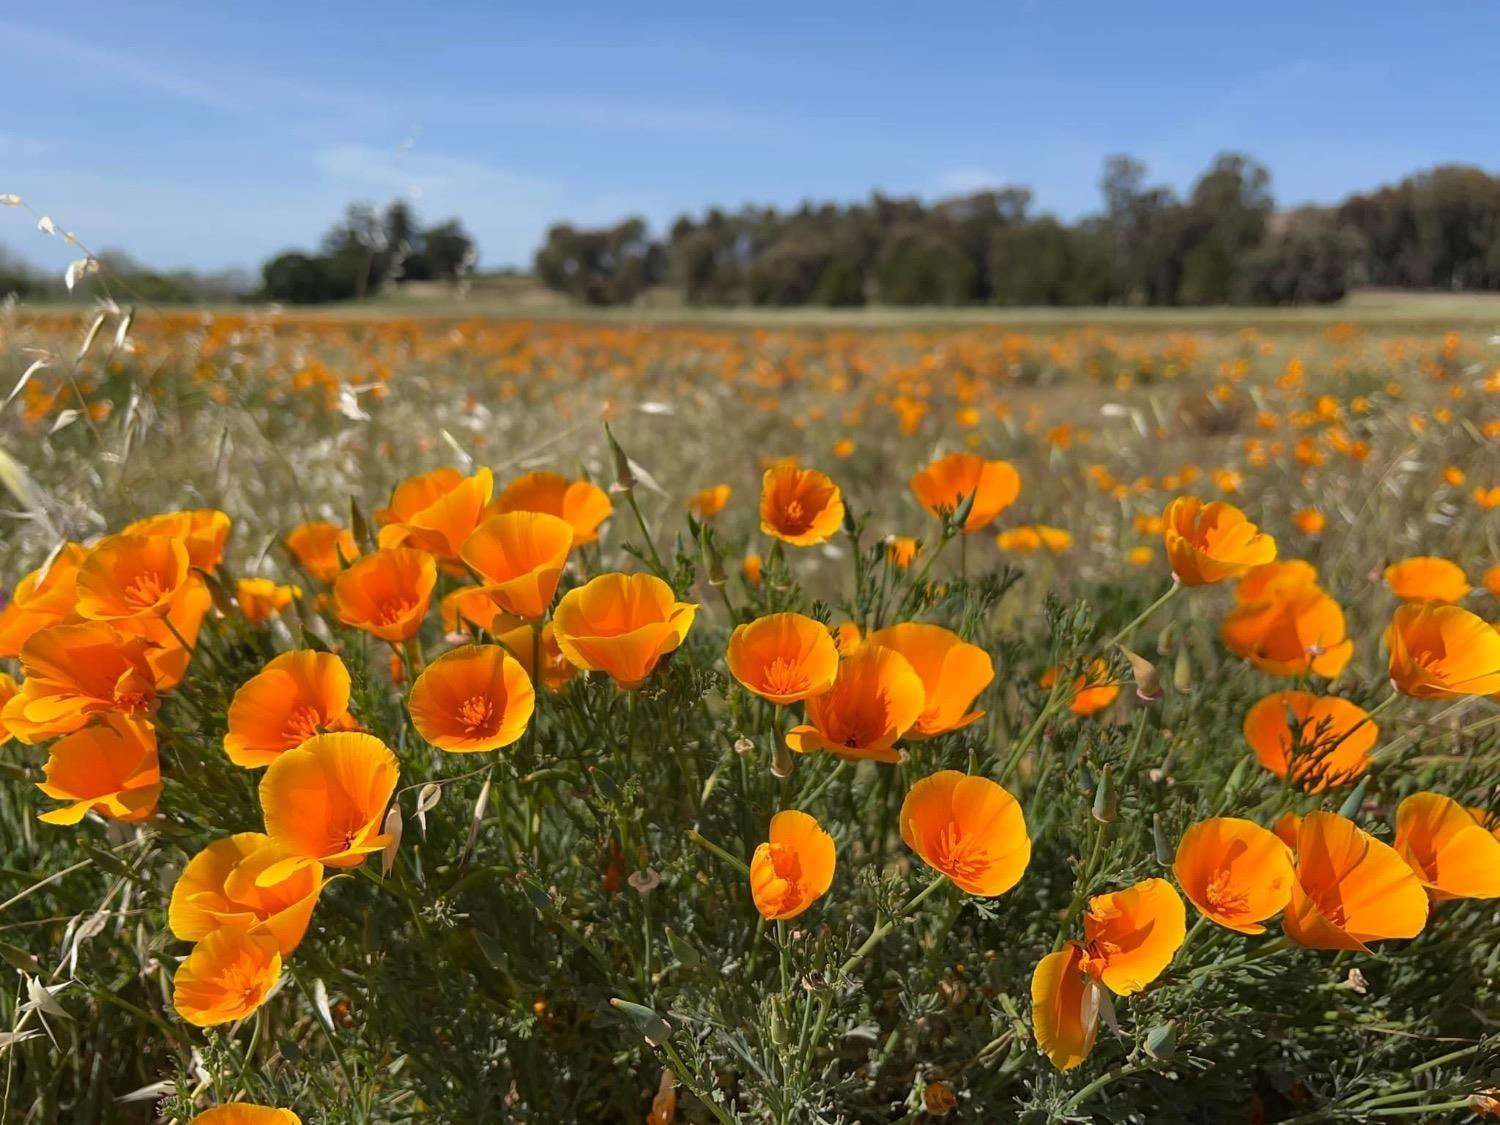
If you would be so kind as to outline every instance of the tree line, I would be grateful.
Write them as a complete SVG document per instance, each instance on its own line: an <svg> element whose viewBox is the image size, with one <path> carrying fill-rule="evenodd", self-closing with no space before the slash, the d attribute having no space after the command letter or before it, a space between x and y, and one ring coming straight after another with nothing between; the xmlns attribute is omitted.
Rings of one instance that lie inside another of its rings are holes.
<svg viewBox="0 0 1500 1125"><path fill-rule="evenodd" d="M1246 155L1218 155L1185 196L1149 180L1145 165L1127 155L1108 158L1101 177L1102 211L1071 223L1033 212L1032 192L1022 187L1001 187L933 203L874 194L867 203L805 205L793 211L756 207L679 217L660 238L638 217L596 230L555 224L534 259L538 280L587 304L632 303L653 286L674 285L694 305L1127 305L1304 304L1337 301L1352 286L1366 284L1426 289L1500 289L1500 178L1468 166L1439 166L1332 206L1276 211L1268 169Z"/></svg>

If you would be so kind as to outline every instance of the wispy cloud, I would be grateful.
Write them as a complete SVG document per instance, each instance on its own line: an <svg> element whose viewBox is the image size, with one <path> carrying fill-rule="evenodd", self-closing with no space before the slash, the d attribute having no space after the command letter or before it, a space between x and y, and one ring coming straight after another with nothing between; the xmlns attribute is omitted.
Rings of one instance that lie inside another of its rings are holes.
<svg viewBox="0 0 1500 1125"><path fill-rule="evenodd" d="M785 120L724 104L658 101L598 96L537 94L498 98L464 99L463 106L467 111L506 121L614 133L638 133L687 136L766 137L785 133L790 124Z"/></svg>

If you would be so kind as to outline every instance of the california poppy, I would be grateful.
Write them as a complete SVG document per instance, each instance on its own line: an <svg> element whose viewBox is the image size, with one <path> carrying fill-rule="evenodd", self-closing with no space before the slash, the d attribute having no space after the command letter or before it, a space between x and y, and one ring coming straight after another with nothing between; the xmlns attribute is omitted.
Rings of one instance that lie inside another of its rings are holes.
<svg viewBox="0 0 1500 1125"><path fill-rule="evenodd" d="M967 533L981 531L1017 499L1021 486L1020 477L1013 465L1003 460L988 461L975 454L953 453L934 461L911 477L910 486L921 504L931 515L954 514L971 495L973 500L962 529Z"/></svg>
<svg viewBox="0 0 1500 1125"><path fill-rule="evenodd" d="M431 662L415 681L407 703L414 727L429 743L452 752L482 752L510 745L523 735L535 709L535 691L522 665L503 646L470 644L449 651Z"/></svg>
<svg viewBox="0 0 1500 1125"><path fill-rule="evenodd" d="M599 576L564 595L552 613L557 644L569 661L582 670L607 672L623 690L638 688L650 675L662 657L679 647L691 627L698 605L677 601L669 585L652 575L611 573Z"/></svg>
<svg viewBox="0 0 1500 1125"><path fill-rule="evenodd" d="M900 760L894 744L912 728L925 710L925 692L920 678L903 655L883 646L866 643L842 660L832 689L809 698L805 705L809 723L792 728L786 735L786 745L797 752L807 753L825 749L843 758L894 762Z"/></svg>
<svg viewBox="0 0 1500 1125"><path fill-rule="evenodd" d="M800 811L784 810L772 817L767 842L758 845L750 863L750 877L752 896L758 911L768 921L786 920L798 916L827 892L832 883L835 867L835 848L833 839L812 816Z"/></svg>
<svg viewBox="0 0 1500 1125"><path fill-rule="evenodd" d="M1384 572L1385 581L1396 597L1405 602L1457 603L1471 591L1464 570L1448 559L1432 556L1416 556L1387 566Z"/></svg>
<svg viewBox="0 0 1500 1125"><path fill-rule="evenodd" d="M1165 970L1185 938L1185 910L1180 896L1165 880L1153 877L1119 891L1090 898L1083 916L1086 958L1083 966L1116 995L1127 996L1143 989Z"/></svg>
<svg viewBox="0 0 1500 1125"><path fill-rule="evenodd" d="M763 559L759 554L750 554L743 560L741 569L744 580L750 587L759 587L762 581Z"/></svg>
<svg viewBox="0 0 1500 1125"><path fill-rule="evenodd" d="M701 519L710 519L719 514L727 504L732 491L728 484L719 484L697 492L688 500L688 508Z"/></svg>
<svg viewBox="0 0 1500 1125"><path fill-rule="evenodd" d="M969 709L994 678L993 660L984 649L964 641L956 634L940 626L922 623L903 623L871 633L868 642L892 649L905 657L922 682L925 700L923 711L908 733L910 738L931 738L963 728L983 716L984 711Z"/></svg>
<svg viewBox="0 0 1500 1125"><path fill-rule="evenodd" d="M173 1006L181 1017L198 1027L213 1027L243 1019L258 1009L281 976L282 959L276 940L269 934L222 927L203 938L177 968L173 983Z"/></svg>
<svg viewBox="0 0 1500 1125"><path fill-rule="evenodd" d="M1271 562L1277 556L1274 538L1259 531L1237 507L1224 502L1205 503L1196 497L1183 496L1172 500L1163 513L1164 543L1174 577L1184 585L1210 584L1241 576L1254 567Z"/></svg>
<svg viewBox="0 0 1500 1125"><path fill-rule="evenodd" d="M409 478L394 489L387 505L374 511L374 518L382 525L403 523L439 501L463 481L463 475L456 469L450 466L443 466L438 469Z"/></svg>
<svg viewBox="0 0 1500 1125"><path fill-rule="evenodd" d="M1367 943L1378 940L1413 937L1425 927L1429 902L1421 884L1397 851L1361 830L1355 823L1337 814L1319 811L1303 816L1297 831L1295 881L1283 924L1287 936L1295 943L1312 948L1368 951Z"/></svg>
<svg viewBox="0 0 1500 1125"><path fill-rule="evenodd" d="M39 819L49 824L66 825L78 824L91 810L108 819L132 822L148 819L155 810L161 790L156 734L150 722L110 712L101 721L77 731L53 743L44 767L45 778L37 787L49 797L68 802L64 807L41 813Z"/></svg>
<svg viewBox="0 0 1500 1125"><path fill-rule="evenodd" d="M555 593L573 543L573 529L564 519L543 513L520 511L496 515L485 520L463 544L460 553L463 561L483 579L485 590L502 610L531 621L544 617Z"/></svg>
<svg viewBox="0 0 1500 1125"><path fill-rule="evenodd" d="M179 875L171 894L167 920L174 935L182 940L197 942L218 929L230 928L272 935L283 957L293 952L304 936L323 885L323 868L317 862L299 866L277 881L261 886L257 881L266 868L285 858L283 851L268 835L247 831L214 841L194 856Z"/></svg>
<svg viewBox="0 0 1500 1125"><path fill-rule="evenodd" d="M427 552L408 548L386 548L364 556L339 575L334 587L335 608L341 621L393 643L407 640L419 632L430 602L437 578L435 559Z"/></svg>
<svg viewBox="0 0 1500 1125"><path fill-rule="evenodd" d="M1272 832L1251 821L1232 817L1214 817L1191 825L1180 839L1172 869L1178 883L1191 902L1205 915L1222 926L1247 934L1265 933L1264 920L1284 909L1290 899L1293 877L1290 849Z"/></svg>
<svg viewBox="0 0 1500 1125"><path fill-rule="evenodd" d="M829 690L833 685L839 669L839 650L824 624L801 614L788 612L769 615L736 627L729 640L726 658L731 675L746 689L778 705L792 704Z"/></svg>
<svg viewBox="0 0 1500 1125"><path fill-rule="evenodd" d="M1364 709L1345 699L1299 691L1284 691L1265 696L1249 709L1242 725L1245 737L1261 765L1278 776L1286 777L1291 770L1292 779L1313 794L1358 779L1368 767L1369 755L1378 738L1379 729Z"/></svg>
<svg viewBox="0 0 1500 1125"><path fill-rule="evenodd" d="M81 728L100 712L115 711L128 716L147 717L156 708L157 690L144 639L123 634L108 623L92 621L54 626L36 633L22 646L21 665L24 678L17 694L3 707L3 721L13 736L25 743L34 743Z"/></svg>
<svg viewBox="0 0 1500 1125"><path fill-rule="evenodd" d="M12 735L4 723L3 716L5 705L18 694L19 688L15 679L7 673L0 673L0 746L11 739Z"/></svg>
<svg viewBox="0 0 1500 1125"><path fill-rule="evenodd" d="M478 586L462 586L444 596L440 604L440 612L444 633L450 635L463 633L466 626L493 633L496 622L517 621L521 619L510 617L498 606L485 588Z"/></svg>
<svg viewBox="0 0 1500 1125"><path fill-rule="evenodd" d="M852 621L846 621L830 627L829 631L841 657L851 655L863 642L863 637L859 625Z"/></svg>
<svg viewBox="0 0 1500 1125"><path fill-rule="evenodd" d="M1500 691L1500 633L1482 619L1460 607L1427 603L1398 606L1384 637L1389 653L1389 674L1393 686L1404 694L1418 698L1440 698L1469 695L1492 695Z"/></svg>
<svg viewBox="0 0 1500 1125"><path fill-rule="evenodd" d="M274 882L310 859L332 867L345 868L360 866L368 853L382 850L390 840L380 829L400 770L395 755L376 737L362 733L345 732L319 735L280 755L267 769L258 788L267 834L283 847L290 859L272 865L259 876L263 882Z"/></svg>
<svg viewBox="0 0 1500 1125"><path fill-rule="evenodd" d="M828 476L816 470L786 466L767 470L763 476L760 509L761 531L793 546L811 546L826 542L842 528L845 510L840 489Z"/></svg>
<svg viewBox="0 0 1500 1125"><path fill-rule="evenodd" d="M1120 689L1119 682L1111 675L1108 662L1101 658L1094 658L1090 663L1087 671L1078 675L1074 680L1069 708L1072 713L1082 716L1090 716L1108 708L1118 696ZM1040 687L1051 689L1061 672L1058 667L1046 669L1040 679Z"/></svg>
<svg viewBox="0 0 1500 1125"><path fill-rule="evenodd" d="M134 536L163 537L179 540L185 547L192 567L212 574L218 567L232 524L228 514L215 509L195 509L155 515L133 522L122 530L121 535Z"/></svg>
<svg viewBox="0 0 1500 1125"><path fill-rule="evenodd" d="M80 565L76 577L76 613L87 619L109 621L161 616L190 579L190 562L185 543L173 538L130 535L116 535L103 540L92 549Z"/></svg>
<svg viewBox="0 0 1500 1125"><path fill-rule="evenodd" d="M301 1119L291 1110L244 1103L230 1103L208 1109L192 1118L188 1125L302 1125Z"/></svg>
<svg viewBox="0 0 1500 1125"><path fill-rule="evenodd" d="M351 678L341 659L335 654L309 650L284 653L270 660L265 667L237 690L228 710L224 747L231 761L248 769L269 765L288 750L294 749L319 733L354 730L357 725L349 712Z"/></svg>
<svg viewBox="0 0 1500 1125"><path fill-rule="evenodd" d="M541 665L540 684L549 692L560 692L577 673L578 669L563 654L557 642L554 624L549 622L542 626L539 639L534 625L517 618L502 614L492 622L491 636L517 660L532 683L537 685L538 677L533 665L539 654Z"/></svg>
<svg viewBox="0 0 1500 1125"><path fill-rule="evenodd" d="M237 581L235 599L245 619L252 623L257 623L280 613L289 607L293 600L301 597L301 589L291 585L280 585L267 578L242 578Z"/></svg>
<svg viewBox="0 0 1500 1125"><path fill-rule="evenodd" d="M377 545L382 548L409 547L425 551L437 558L447 560L456 559L463 544L479 524L492 495L493 479L490 469L481 467L473 476L459 479L451 487L422 507L406 512L401 520L389 523L380 530Z"/></svg>
<svg viewBox="0 0 1500 1125"><path fill-rule="evenodd" d="M521 476L509 484L490 506L485 516L520 511L538 512L561 518L573 528L573 546L580 546L599 541L599 526L612 515L613 508L607 492L587 480L572 480L557 473L538 471Z"/></svg>
<svg viewBox="0 0 1500 1125"><path fill-rule="evenodd" d="M1072 545L1072 535L1065 530L1045 525L1034 525L1008 529L999 533L996 538L996 545L1002 550L1015 553L1031 553L1044 549L1054 553L1066 550Z"/></svg>
<svg viewBox="0 0 1500 1125"><path fill-rule="evenodd" d="M1039 1046L1057 1069L1069 1070L1084 1062L1094 1046L1101 1015L1111 1004L1106 989L1124 997L1150 984L1168 965L1185 938L1185 912L1180 896L1162 879L1149 879L1117 892L1090 898L1084 917L1086 943L1067 941L1062 949L1044 957L1034 971L1031 986L1033 1028Z"/></svg>
<svg viewBox="0 0 1500 1125"><path fill-rule="evenodd" d="M902 839L924 862L953 881L962 891L985 898L1003 894L1016 885L1026 870L1032 851L1021 806L1007 790L988 778L944 770L916 782L904 798L898 821Z"/></svg>
<svg viewBox="0 0 1500 1125"><path fill-rule="evenodd" d="M1262 671L1272 675L1299 676L1310 672L1330 678L1340 674L1353 654L1353 643L1348 637L1343 611L1336 601L1320 587L1295 575L1264 581L1252 572L1236 591L1237 606L1227 614L1221 626L1221 637L1227 647Z"/></svg>
<svg viewBox="0 0 1500 1125"><path fill-rule="evenodd" d="M918 540L912 537L892 536L886 540L885 558L890 565L903 570L907 569L919 554L921 548Z"/></svg>
<svg viewBox="0 0 1500 1125"><path fill-rule="evenodd" d="M360 549L351 532L327 521L311 521L294 528L284 542L311 578L329 584L336 580L343 566L347 566L360 556Z"/></svg>
<svg viewBox="0 0 1500 1125"><path fill-rule="evenodd" d="M1102 985L1084 970L1085 950L1077 941L1068 941L1062 950L1044 956L1035 968L1030 986L1033 1030L1038 1046L1058 1070L1071 1070L1085 1061L1095 1044L1102 1006L1106 1001L1102 994Z"/></svg>
<svg viewBox="0 0 1500 1125"><path fill-rule="evenodd" d="M1404 798L1396 812L1394 847L1435 900L1462 898L1486 899L1500 897L1500 841L1471 811L1444 795L1423 791Z"/></svg>
<svg viewBox="0 0 1500 1125"><path fill-rule="evenodd" d="M74 612L76 601L76 575L81 563L88 553L88 548L69 542L62 546L48 564L26 575L17 583L10 600L0 611L0 657L16 657L22 646L34 633L62 622Z"/></svg>

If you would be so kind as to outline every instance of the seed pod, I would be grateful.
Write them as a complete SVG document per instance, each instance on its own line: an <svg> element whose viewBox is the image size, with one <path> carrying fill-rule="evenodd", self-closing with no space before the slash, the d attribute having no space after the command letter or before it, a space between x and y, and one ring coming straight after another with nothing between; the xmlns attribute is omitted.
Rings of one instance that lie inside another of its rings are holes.
<svg viewBox="0 0 1500 1125"><path fill-rule="evenodd" d="M1176 1029L1172 1022L1153 1026L1147 1033L1144 1045L1145 1052L1154 1059L1161 1060L1169 1059L1173 1055L1176 1045Z"/></svg>
<svg viewBox="0 0 1500 1125"><path fill-rule="evenodd" d="M699 537L700 551L709 584L715 587L724 586L728 581L723 559L714 542L711 531L705 529Z"/></svg>
<svg viewBox="0 0 1500 1125"><path fill-rule="evenodd" d="M1123 645L1119 645L1120 650L1126 657L1131 667L1136 685L1136 694L1142 701L1153 702L1162 697L1162 684L1160 674L1151 662Z"/></svg>
<svg viewBox="0 0 1500 1125"><path fill-rule="evenodd" d="M616 440L607 422L604 427L611 454L615 475L615 482L611 487L612 492L628 492L634 488L636 480L628 457Z"/></svg>
<svg viewBox="0 0 1500 1125"><path fill-rule="evenodd" d="M783 741L778 741L774 748L774 755L771 770L773 776L779 779L785 779L791 777L795 769L795 765L792 754Z"/></svg>
<svg viewBox="0 0 1500 1125"><path fill-rule="evenodd" d="M1099 783L1095 791L1092 813L1093 817L1101 824L1110 824L1117 818L1118 801L1111 768L1107 764L1102 770Z"/></svg>
<svg viewBox="0 0 1500 1125"><path fill-rule="evenodd" d="M609 1004L629 1019L650 1046L658 1047L670 1037L672 1026L651 1008L618 998L611 998Z"/></svg>
<svg viewBox="0 0 1500 1125"><path fill-rule="evenodd" d="M1185 693L1191 690L1193 682L1193 669L1188 649L1185 645L1177 650L1174 664L1173 679L1173 685L1175 690L1181 693Z"/></svg>
<svg viewBox="0 0 1500 1125"><path fill-rule="evenodd" d="M955 531L961 531L971 514L977 498L977 488L965 496L956 507L949 519L949 526Z"/></svg>
<svg viewBox="0 0 1500 1125"><path fill-rule="evenodd" d="M1360 780L1358 784L1345 800L1339 810L1339 815L1347 819L1354 819L1362 808L1368 786L1368 776Z"/></svg>
<svg viewBox="0 0 1500 1125"><path fill-rule="evenodd" d="M1175 863L1175 852L1162 827L1159 814L1153 814L1152 823L1153 842L1156 860L1161 866L1171 868Z"/></svg>

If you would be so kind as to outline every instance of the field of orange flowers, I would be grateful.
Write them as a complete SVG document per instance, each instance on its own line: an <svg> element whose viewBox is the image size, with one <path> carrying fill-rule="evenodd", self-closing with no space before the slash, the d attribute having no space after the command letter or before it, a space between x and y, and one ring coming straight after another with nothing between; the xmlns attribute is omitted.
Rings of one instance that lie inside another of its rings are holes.
<svg viewBox="0 0 1500 1125"><path fill-rule="evenodd" d="M1433 1121L1500 1115L1500 778L1499 344L1481 333L1411 334L1337 323L1272 329L839 331L126 313L107 307L89 315L0 312L0 953L13 975L0 996L1 1121L248 1124L450 1122Z"/></svg>

